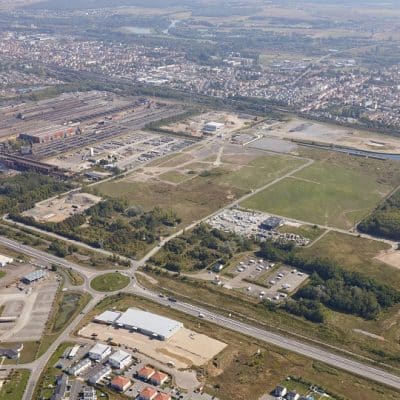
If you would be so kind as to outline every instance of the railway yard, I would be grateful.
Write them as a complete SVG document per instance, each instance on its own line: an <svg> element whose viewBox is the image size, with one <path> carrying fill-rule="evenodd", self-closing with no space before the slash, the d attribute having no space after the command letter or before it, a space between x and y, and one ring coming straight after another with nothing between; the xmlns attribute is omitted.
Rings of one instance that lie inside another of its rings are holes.
<svg viewBox="0 0 400 400"><path fill-rule="evenodd" d="M144 162L180 149L192 144L192 141L179 137L168 137L143 131L147 124L182 114L185 110L183 106L163 103L145 98L126 98L103 92L91 91L92 92L64 94L55 99L3 107L0 111L0 137L4 143L3 148L6 153L17 157L22 155L34 162L43 162L76 173L93 168L101 161L101 167L134 168ZM6 140L16 140L17 146L10 147Z"/></svg>

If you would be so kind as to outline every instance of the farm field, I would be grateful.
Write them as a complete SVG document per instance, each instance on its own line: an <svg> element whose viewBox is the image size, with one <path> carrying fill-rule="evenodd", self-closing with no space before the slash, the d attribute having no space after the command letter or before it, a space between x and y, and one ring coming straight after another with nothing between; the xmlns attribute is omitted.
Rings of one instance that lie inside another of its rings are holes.
<svg viewBox="0 0 400 400"><path fill-rule="evenodd" d="M270 154L229 144L220 147L214 143L201 146L197 146L189 152L166 158L166 162L158 162L157 165L151 164L122 179L110 181L97 185L95 192L103 196L120 197L125 197L131 205L140 206L146 210L150 210L156 206L166 210L172 209L178 213L184 225L204 217L234 201L250 191L263 186L277 178L305 164L306 160L290 156Z"/></svg>
<svg viewBox="0 0 400 400"><path fill-rule="evenodd" d="M335 158L316 161L313 165L307 167L301 171L256 194L241 204L244 207L272 213L307 222L346 229L350 229L378 204L399 182L400 176L392 176L390 168L391 164L380 161L358 159L338 156ZM386 179L383 170L388 167Z"/></svg>

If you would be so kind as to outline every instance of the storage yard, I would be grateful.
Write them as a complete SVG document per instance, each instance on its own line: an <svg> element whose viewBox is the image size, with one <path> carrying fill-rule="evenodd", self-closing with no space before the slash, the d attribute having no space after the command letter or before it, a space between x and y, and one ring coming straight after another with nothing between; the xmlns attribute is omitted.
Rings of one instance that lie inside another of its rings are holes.
<svg viewBox="0 0 400 400"><path fill-rule="evenodd" d="M59 283L54 274L45 277L30 284L21 282L11 284L9 288L0 289L0 304L5 307L2 316L4 319L0 325L0 340L4 342L9 341L27 341L40 340L49 316Z"/></svg>
<svg viewBox="0 0 400 400"><path fill-rule="evenodd" d="M272 240L291 241L300 246L304 246L310 243L309 239L296 234L279 232L277 229L281 226L285 224L285 220L263 213L254 211L247 211L236 209L232 209L228 210L225 210L209 219L208 222L212 227L225 231L229 231L248 237L253 237L262 240Z"/></svg>
<svg viewBox="0 0 400 400"><path fill-rule="evenodd" d="M66 169L76 172L79 172L91 168L102 160L106 160L109 166L115 166L121 169L132 169L155 158L163 156L173 152L181 150L188 146L193 145L192 141L177 137L172 137L164 136L139 130L135 131L116 137L112 137L99 143L95 143L90 147L85 146L69 153L60 155L46 159L47 162L54 165L59 165Z"/></svg>
<svg viewBox="0 0 400 400"><path fill-rule="evenodd" d="M63 197L47 200L36 204L35 207L23 213L24 216L31 217L40 222L60 222L75 214L84 212L84 211L101 201L101 197L86 193L71 193Z"/></svg>
<svg viewBox="0 0 400 400"><path fill-rule="evenodd" d="M162 126L161 129L176 133L196 137L200 137L212 135L217 135L221 137L227 135L251 125L254 121L255 117L248 115L241 115L219 111L213 111L194 116L186 119L186 120L175 123Z"/></svg>

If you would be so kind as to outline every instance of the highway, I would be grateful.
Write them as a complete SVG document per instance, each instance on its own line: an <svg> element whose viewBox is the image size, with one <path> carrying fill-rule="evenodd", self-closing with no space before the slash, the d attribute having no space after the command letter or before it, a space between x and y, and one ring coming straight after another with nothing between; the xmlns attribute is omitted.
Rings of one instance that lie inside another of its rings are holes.
<svg viewBox="0 0 400 400"><path fill-rule="evenodd" d="M134 294L172 308L189 315L197 317L202 314L207 321L267 343L327 364L332 366L394 388L400 391L400 377L370 365L338 355L320 347L287 337L282 334L276 333L250 325L194 305L180 301L172 302L165 298L161 298L158 294L140 286L133 278L131 283L123 292ZM27 255L45 263L55 263L73 269L82 274L85 278L84 290L90 293L93 297L89 304L85 307L84 313L89 312L104 295L93 290L89 283L93 277L105 272L103 271L92 271L86 268L40 251L6 238L0 237L0 244ZM23 400L31 400L35 384L49 359L59 344L68 339L70 335L85 315L80 314L50 347L39 359L29 364L19 364L18 368L30 368L32 372L25 395ZM131 267L129 272L132 277L138 267L147 257ZM152 252L157 251L153 248Z"/></svg>

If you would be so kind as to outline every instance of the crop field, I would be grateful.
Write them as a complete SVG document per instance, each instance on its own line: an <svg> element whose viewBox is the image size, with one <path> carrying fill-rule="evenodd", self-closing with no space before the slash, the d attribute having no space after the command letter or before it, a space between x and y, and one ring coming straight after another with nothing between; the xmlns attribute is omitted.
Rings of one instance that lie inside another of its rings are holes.
<svg viewBox="0 0 400 400"><path fill-rule="evenodd" d="M243 207L272 213L307 222L347 229L352 227L378 204L398 183L399 178L382 180L383 170L387 167L383 161L365 162L361 159L352 158L347 160L344 156L342 164L339 157L335 159L328 159L315 162L314 164L266 189L242 203ZM388 168L388 177L392 174Z"/></svg>
<svg viewBox="0 0 400 400"><path fill-rule="evenodd" d="M139 205L147 211L157 206L167 210L172 209L178 213L184 224L200 219L229 204L252 190L261 187L304 164L305 160L291 156L270 154L250 149L243 149L242 146L226 145L220 148L214 144L207 144L203 146L197 146L186 152L175 156L166 158L165 162L158 162L157 165L151 164L120 180L114 180L97 185L96 193L106 196L117 197L125 197L131 205Z"/></svg>

